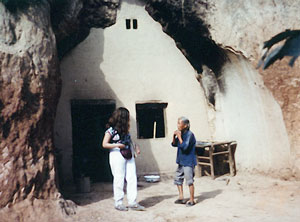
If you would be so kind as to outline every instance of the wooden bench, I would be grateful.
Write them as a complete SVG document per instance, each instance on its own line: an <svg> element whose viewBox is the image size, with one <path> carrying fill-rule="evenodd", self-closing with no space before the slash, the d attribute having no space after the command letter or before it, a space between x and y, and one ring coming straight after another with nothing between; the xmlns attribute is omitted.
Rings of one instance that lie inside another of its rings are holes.
<svg viewBox="0 0 300 222"><path fill-rule="evenodd" d="M196 144L197 161L200 168L200 174L202 177L202 166L206 166L210 167L211 174L210 174L213 179L215 178L215 171L216 163L214 159L215 156L222 155L226 158L226 162L230 163L229 164L230 175L232 176L236 175L236 169L235 158L234 156L237 145L236 141L220 142L205 142L197 141ZM221 151L216 147L222 147ZM205 150L208 150L208 155L206 154Z"/></svg>

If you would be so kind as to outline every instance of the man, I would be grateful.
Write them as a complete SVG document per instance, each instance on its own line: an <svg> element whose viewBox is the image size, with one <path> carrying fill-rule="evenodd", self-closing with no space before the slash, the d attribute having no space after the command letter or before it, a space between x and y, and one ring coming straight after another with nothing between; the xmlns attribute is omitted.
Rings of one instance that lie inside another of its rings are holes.
<svg viewBox="0 0 300 222"><path fill-rule="evenodd" d="M195 152L195 148L196 140L194 134L190 130L190 124L189 120L185 117L181 117L178 119L177 126L178 130L174 131L173 137L172 146L177 147L177 155L176 162L178 165L175 176L174 183L178 188L179 194L179 198L174 202L177 204L186 204L187 207L195 205L194 196L194 168L197 163L196 158ZM190 197L189 201L185 203L183 195L183 182L184 178L189 187Z"/></svg>

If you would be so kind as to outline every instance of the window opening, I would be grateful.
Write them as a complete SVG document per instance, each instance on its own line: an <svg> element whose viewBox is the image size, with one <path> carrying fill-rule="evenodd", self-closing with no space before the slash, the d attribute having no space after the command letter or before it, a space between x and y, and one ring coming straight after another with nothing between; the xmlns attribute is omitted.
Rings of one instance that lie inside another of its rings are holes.
<svg viewBox="0 0 300 222"><path fill-rule="evenodd" d="M143 104L136 104L136 116L137 124L138 138L140 139L161 138L165 137L165 108L167 107L167 103L145 103Z"/></svg>
<svg viewBox="0 0 300 222"><path fill-rule="evenodd" d="M133 19L133 29L137 29L138 27L137 19Z"/></svg>
<svg viewBox="0 0 300 222"><path fill-rule="evenodd" d="M126 19L126 29L131 29L131 20L130 19Z"/></svg>
<svg viewBox="0 0 300 222"><path fill-rule="evenodd" d="M132 29L130 28L137 29L138 29L138 23L137 19L127 19L125 20L126 28L127 29Z"/></svg>

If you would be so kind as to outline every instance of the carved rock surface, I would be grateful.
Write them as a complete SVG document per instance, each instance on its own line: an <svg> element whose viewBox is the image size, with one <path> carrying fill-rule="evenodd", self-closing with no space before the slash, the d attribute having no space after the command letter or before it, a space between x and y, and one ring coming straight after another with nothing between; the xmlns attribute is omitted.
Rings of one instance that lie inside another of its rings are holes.
<svg viewBox="0 0 300 222"><path fill-rule="evenodd" d="M50 19L56 15L47 4L29 8L26 12L19 12L15 15L10 14L0 2L0 135L0 208L5 207L7 213L9 206L30 202L33 206L35 198L44 199L57 199L58 195L55 183L55 152L53 144L53 126L56 108L60 90L60 78L59 67L56 49L58 44L58 52L61 57L87 36L91 27L106 27L114 23L120 0L70 0L56 21L51 24ZM224 61L222 50L216 43L231 47L236 51L241 52L256 65L259 55L259 44L287 28L295 29L300 22L298 0L282 1L266 1L258 0L246 2L242 0L228 1L202 1L148 0L147 9L152 16L163 25L166 32L173 36L179 47L198 71L202 68L196 64L205 64L215 71L219 71ZM299 106L299 60L293 69L288 68L285 61L275 64L268 70L261 72L266 86L270 89L281 106L290 138L291 150L295 157L295 167L300 169L299 132L300 127ZM196 48L189 44L191 38L198 39ZM192 35L196 27L200 28L196 35ZM216 66L211 58L219 58ZM201 52L210 52L204 57ZM195 50L200 48L200 53Z"/></svg>
<svg viewBox="0 0 300 222"><path fill-rule="evenodd" d="M174 39L178 47L186 57L198 73L202 73L202 65L205 65L211 69L217 75L219 74L226 59L226 55L223 49L216 44L211 38L209 28L209 26L202 17L205 17L207 12L211 6L206 2L201 0L193 1L189 0L181 1L167 0L163 1L157 0L149 0L146 6L146 9L153 19L162 24L164 31Z"/></svg>
<svg viewBox="0 0 300 222"><path fill-rule="evenodd" d="M53 28L56 38L57 42L58 54L59 58L61 58L89 35L90 28L104 28L112 25L115 23L117 14L117 9L120 3L120 0L85 0L87 1L79 0L65 0L65 4L61 5L53 5L51 13Z"/></svg>
<svg viewBox="0 0 300 222"><path fill-rule="evenodd" d="M281 61L277 62L266 70L261 71L265 85L270 89L273 95L278 102L282 110L283 116L288 133L291 149L292 162L294 167L293 170L297 177L300 178L300 137L299 139L300 131L300 63L299 58L296 62L292 68L288 66L289 59L284 59Z"/></svg>
<svg viewBox="0 0 300 222"><path fill-rule="evenodd" d="M60 78L56 53L56 48L55 37L50 25L49 14L49 6L45 5L35 8L30 8L26 14L22 13L15 15L10 14L0 3L0 109L1 114L0 121L0 149L1 153L0 160L1 164L0 189L0 207L15 203L27 198L49 198L54 196L56 192L54 162L54 150L52 138L53 124L58 96L60 88Z"/></svg>
<svg viewBox="0 0 300 222"><path fill-rule="evenodd" d="M93 27L106 27L113 24L116 18L116 10L119 0L93 0L89 1L69 1L70 5L66 6L67 11L63 11L54 25L53 19L53 4L46 2L12 14L0 2L0 140L0 208L4 208L0 212L0 218L5 218L9 215L8 220L43 221L51 221L46 218L38 218L42 214L46 216L45 212L62 208L67 215L71 212L68 206L59 201L60 194L57 189L55 171L55 149L53 143L53 127L57 103L60 95L61 84L56 39L62 44L66 36L76 35L72 47L78 43L76 36L84 25L87 32ZM75 24L75 29L63 29L70 24ZM35 206L41 206L40 211L34 211ZM43 199L50 202L44 204Z"/></svg>
<svg viewBox="0 0 300 222"><path fill-rule="evenodd" d="M264 41L268 40L273 36L287 29L299 29L300 20L299 11L300 8L298 0L280 1L269 1L257 0L249 2L241 0L227 1L220 1L214 0L210 1L198 0L194 1L188 0L148 0L146 9L153 18L162 24L165 32L174 38L178 46L198 72L202 69L195 64L204 64L214 71L217 76L224 63L222 57L221 49L217 50L218 53L203 52L203 49L210 51L218 49L217 45L222 48L228 48L236 53L244 56L256 67L261 55L261 48ZM290 142L290 148L285 152L290 152L292 157L293 174L300 178L300 139L299 135L300 123L300 114L299 109L300 105L300 91L299 58L294 67L290 68L285 60L281 62L277 62L265 71L259 70L265 84L271 92L281 107ZM198 44L193 47L189 47L189 40L196 36L198 39ZM188 30L189 35L181 35L183 29ZM197 22L198 29L189 24ZM289 168L289 162L285 165ZM204 57L198 54L204 54Z"/></svg>
<svg viewBox="0 0 300 222"><path fill-rule="evenodd" d="M299 12L300 6L298 0L280 1L269 1L257 0L249 2L238 0L233 1L209 1L210 7L203 19L208 26L212 39L224 47L228 46L241 53L250 60L255 68L260 58L263 42L286 29L299 29L300 19ZM293 68L289 67L285 59L274 64L266 70L259 70L265 84L271 92L281 107L290 142L290 149L294 174L300 179L300 130L300 114L299 110L300 104L300 63L299 58Z"/></svg>

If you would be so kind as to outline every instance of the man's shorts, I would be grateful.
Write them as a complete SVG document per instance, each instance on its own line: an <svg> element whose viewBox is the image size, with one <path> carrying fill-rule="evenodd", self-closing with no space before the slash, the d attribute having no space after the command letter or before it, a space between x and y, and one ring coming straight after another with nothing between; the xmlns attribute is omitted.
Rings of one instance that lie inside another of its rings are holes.
<svg viewBox="0 0 300 222"><path fill-rule="evenodd" d="M185 180L187 185L192 185L194 181L194 167L178 165L178 167L175 174L174 184L177 185L182 185L183 183L184 178Z"/></svg>

